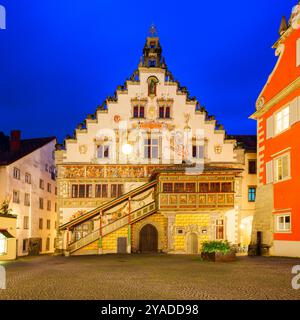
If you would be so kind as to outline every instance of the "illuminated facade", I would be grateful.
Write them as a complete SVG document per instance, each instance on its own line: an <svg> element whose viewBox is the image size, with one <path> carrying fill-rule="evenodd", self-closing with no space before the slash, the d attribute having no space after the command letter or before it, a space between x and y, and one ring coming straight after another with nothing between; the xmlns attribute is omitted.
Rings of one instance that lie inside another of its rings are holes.
<svg viewBox="0 0 300 320"><path fill-rule="evenodd" d="M123 86L119 86L114 96L107 98L94 114L89 115L83 123L78 125L73 136L68 136L63 146L58 146L56 153L56 164L58 172L58 213L59 229L57 249L70 255L127 252L197 253L201 251L201 242L208 240L227 240L236 245L247 246L250 240L252 220L256 193L256 136L228 136L223 127L179 83L168 69L163 57L159 39L152 27L152 34L147 39L143 52L143 56L137 69Z"/></svg>
<svg viewBox="0 0 300 320"><path fill-rule="evenodd" d="M55 137L31 139L21 139L21 135L20 131L12 131L11 136L5 136L1 131L0 136L0 208L4 203L8 203L12 214L17 217L16 226L16 252L17 256L22 256L36 254L53 253L57 227L56 222L57 215L56 210L56 189L55 172L54 153L56 141ZM0 221L0 230L3 229L11 233Z"/></svg>
<svg viewBox="0 0 300 320"><path fill-rule="evenodd" d="M264 252L272 255L300 257L300 206L297 192L300 188L299 170L300 154L299 136L300 132L300 25L300 4L293 8L292 15L288 23L283 17L280 27L280 37L273 47L278 57L278 61L257 101L256 111L251 118L257 119L258 129L258 154L259 180L257 200L257 205L254 222L252 240L254 250L257 242L263 244Z"/></svg>

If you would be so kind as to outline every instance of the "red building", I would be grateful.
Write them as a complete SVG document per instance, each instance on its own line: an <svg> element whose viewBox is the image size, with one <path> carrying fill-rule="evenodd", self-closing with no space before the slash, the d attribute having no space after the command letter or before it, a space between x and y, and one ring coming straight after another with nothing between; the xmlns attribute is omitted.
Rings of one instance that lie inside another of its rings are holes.
<svg viewBox="0 0 300 320"><path fill-rule="evenodd" d="M258 162L259 170L256 211L253 226L252 242L255 246L260 241L263 245L264 253L280 256L289 256L300 257L300 123L300 4L294 7L289 22L283 16L280 27L280 37L273 47L278 57L277 63L261 93L257 101L256 111L251 117L257 120L258 140Z"/></svg>

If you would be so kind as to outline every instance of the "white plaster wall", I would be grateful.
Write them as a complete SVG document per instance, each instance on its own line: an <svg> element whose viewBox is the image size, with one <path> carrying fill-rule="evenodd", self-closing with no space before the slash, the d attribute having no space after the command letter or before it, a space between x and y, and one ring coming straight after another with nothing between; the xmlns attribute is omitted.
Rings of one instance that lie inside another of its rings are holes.
<svg viewBox="0 0 300 320"><path fill-rule="evenodd" d="M42 238L42 253L50 252L54 252L54 239L56 236L55 222L57 219L57 215L55 209L56 198L55 193L56 182L51 179L50 173L45 171L45 165L48 164L48 167L55 165L52 154L55 148L55 140L39 149L9 165L1 168L1 182L5 180L5 183L1 183L0 202L7 198L10 198L10 207L13 211L13 214L17 215L17 232L18 246L17 251L19 256L26 255L22 249L23 239L36 238ZM20 204L13 203L13 190L20 191ZM31 194L31 203L30 207L24 205L25 192ZM20 180L13 178L13 173L14 167L20 169L21 175ZM24 216L29 216L29 229L23 229ZM31 184L25 183L25 172L31 173ZM44 210L39 209L39 199L41 196L44 200ZM50 250L46 251L46 238L50 236ZM39 218L43 218L43 230L39 230ZM39 180L44 179L44 190L39 188ZM51 221L50 230L46 230L46 222L48 219ZM51 211L47 211L47 200L51 200ZM51 193L47 192L47 183L51 183Z"/></svg>

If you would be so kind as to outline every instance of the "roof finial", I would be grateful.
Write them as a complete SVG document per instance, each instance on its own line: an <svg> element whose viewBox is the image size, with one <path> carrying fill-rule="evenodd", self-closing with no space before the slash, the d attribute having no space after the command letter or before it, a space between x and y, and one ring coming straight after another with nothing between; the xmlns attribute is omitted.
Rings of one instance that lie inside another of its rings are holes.
<svg viewBox="0 0 300 320"><path fill-rule="evenodd" d="M150 37L157 37L158 35L156 26L152 23L151 28L150 26L149 33Z"/></svg>

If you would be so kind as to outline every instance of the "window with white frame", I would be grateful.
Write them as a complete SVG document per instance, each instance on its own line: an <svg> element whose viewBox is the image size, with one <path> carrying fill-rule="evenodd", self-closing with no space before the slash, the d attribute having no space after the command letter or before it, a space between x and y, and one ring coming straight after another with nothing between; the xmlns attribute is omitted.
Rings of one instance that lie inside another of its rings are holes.
<svg viewBox="0 0 300 320"><path fill-rule="evenodd" d="M278 232L286 232L291 230L291 214L284 214L282 215L278 215L276 218L276 228Z"/></svg>
<svg viewBox="0 0 300 320"><path fill-rule="evenodd" d="M2 255L6 253L7 247L7 239L0 231L0 255Z"/></svg>
<svg viewBox="0 0 300 320"><path fill-rule="evenodd" d="M13 203L15 203L19 204L20 202L20 192L15 190L13 192Z"/></svg>
<svg viewBox="0 0 300 320"><path fill-rule="evenodd" d="M29 193L25 193L24 198L24 205L26 206L30 206L30 194Z"/></svg>
<svg viewBox="0 0 300 320"><path fill-rule="evenodd" d="M275 181L282 181L289 178L290 176L290 155L288 154L286 154L279 157L274 160L274 171Z"/></svg>
<svg viewBox="0 0 300 320"><path fill-rule="evenodd" d="M198 159L204 159L204 145L193 145L192 150L192 154L193 158Z"/></svg>
<svg viewBox="0 0 300 320"><path fill-rule="evenodd" d="M147 159L158 159L159 151L158 153L159 147L159 140L157 139L144 139L144 158Z"/></svg>
<svg viewBox="0 0 300 320"><path fill-rule="evenodd" d="M20 180L20 169L19 169L15 167L13 169L13 177L18 180Z"/></svg>
<svg viewBox="0 0 300 320"><path fill-rule="evenodd" d="M289 128L290 124L290 107L288 106L286 107L275 114L275 133L278 134L285 130Z"/></svg>
<svg viewBox="0 0 300 320"><path fill-rule="evenodd" d="M100 159L108 159L110 154L110 146L108 145L99 145L97 149L97 157Z"/></svg>
<svg viewBox="0 0 300 320"><path fill-rule="evenodd" d="M27 173L25 173L25 183L30 184L31 184L31 174Z"/></svg>

